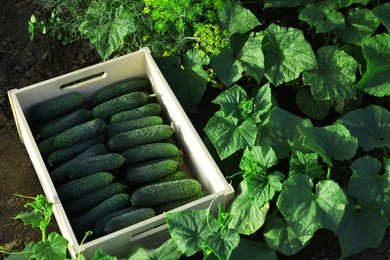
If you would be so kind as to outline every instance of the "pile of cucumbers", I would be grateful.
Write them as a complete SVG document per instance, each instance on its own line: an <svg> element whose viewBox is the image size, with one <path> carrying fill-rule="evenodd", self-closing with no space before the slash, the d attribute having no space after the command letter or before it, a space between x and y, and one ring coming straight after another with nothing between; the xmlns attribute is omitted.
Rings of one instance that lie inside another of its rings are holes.
<svg viewBox="0 0 390 260"><path fill-rule="evenodd" d="M147 78L139 77L120 81L104 87L95 92L91 102L87 102L81 93L75 91L37 104L30 110L30 120L40 153L44 159L50 175L76 236L81 239L88 230L94 231L94 238L122 229L205 196L205 192L198 181L190 177L184 169L183 155L174 137L175 130L163 116L163 109L156 99L149 82Z"/></svg>

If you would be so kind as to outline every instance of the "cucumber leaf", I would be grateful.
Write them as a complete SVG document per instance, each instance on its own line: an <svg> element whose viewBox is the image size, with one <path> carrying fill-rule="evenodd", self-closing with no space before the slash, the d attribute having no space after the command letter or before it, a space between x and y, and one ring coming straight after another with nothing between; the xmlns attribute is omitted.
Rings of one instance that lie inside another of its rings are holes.
<svg viewBox="0 0 390 260"><path fill-rule="evenodd" d="M270 146L265 145L263 146L254 146L252 149L246 148L242 157L240 164L240 168L246 173L250 174L255 173L261 173L265 171L269 168L278 164L278 159L274 151Z"/></svg>
<svg viewBox="0 0 390 260"><path fill-rule="evenodd" d="M318 100L314 98L310 91L311 90L304 88L306 89L300 89L296 94L295 100L300 110L306 115L311 118L318 120L322 120L329 114L330 110L331 109L334 102L331 100Z"/></svg>
<svg viewBox="0 0 390 260"><path fill-rule="evenodd" d="M336 37L341 38L345 43L349 43L359 45L361 45L365 39L369 38L376 30L380 24L379 19L373 14L371 10L365 8L357 7L349 10L346 20L347 20L346 25L344 29L339 28L334 30Z"/></svg>
<svg viewBox="0 0 390 260"><path fill-rule="evenodd" d="M310 44L305 39L302 31L298 29L282 27L272 23L264 32L263 48L265 63L265 76L273 85L277 86L283 83L291 81L298 78L303 71L317 68L317 64L314 52Z"/></svg>
<svg viewBox="0 0 390 260"><path fill-rule="evenodd" d="M366 40L363 44L363 54L367 61L367 71L363 75L362 79L358 82L357 87L361 89L367 93L376 96L381 97L390 95L390 34L380 34Z"/></svg>
<svg viewBox="0 0 390 260"><path fill-rule="evenodd" d="M285 220L280 217L276 216L271 218L267 220L264 226L264 235L265 241L269 248L277 251L285 255L289 256L293 255L297 253L307 245L307 243L302 243L294 232L289 226Z"/></svg>
<svg viewBox="0 0 390 260"><path fill-rule="evenodd" d="M325 228L334 231L341 221L348 201L344 193L337 183L331 180L326 180L318 182L315 188L315 193L312 192L313 188L313 182L310 177L302 174L294 174L283 183L284 189L280 194L277 201L277 206L291 228L303 244L307 243L318 229Z"/></svg>
<svg viewBox="0 0 390 260"><path fill-rule="evenodd" d="M357 109L348 113L336 121L338 122L346 127L350 132L350 133L358 138L359 145L366 151L369 151L375 148L390 147L390 112L384 108L376 105L370 105L369 107Z"/></svg>
<svg viewBox="0 0 390 260"><path fill-rule="evenodd" d="M376 17L378 17L382 23L383 24L384 24L389 32L390 32L390 15L389 17L390 9L390 3L388 2L374 8L372 11Z"/></svg>
<svg viewBox="0 0 390 260"><path fill-rule="evenodd" d="M275 251L270 249L264 242L260 241L250 241L252 240L242 238L238 246L233 252L231 256L231 259L252 259L273 260L277 260L277 257Z"/></svg>
<svg viewBox="0 0 390 260"><path fill-rule="evenodd" d="M123 46L125 36L136 31L137 29L133 20L135 19L136 13L126 10L123 5L121 5L115 9L106 2L97 2L97 1L90 4L86 12L85 21L80 24L79 29L80 33L87 37L96 48L100 56L105 59L113 52Z"/></svg>
<svg viewBox="0 0 390 260"><path fill-rule="evenodd" d="M217 111L213 117L209 120L205 128L205 131L208 136L216 149L221 159L225 159L237 151L246 148L247 146L251 147L255 144L257 136L257 128L255 123L249 120L244 120L243 122L239 122L237 118L230 116L225 117L221 111Z"/></svg>
<svg viewBox="0 0 390 260"><path fill-rule="evenodd" d="M34 259L34 251L33 253L32 248L35 244L34 242L30 242L26 244L23 250L23 251L20 252L20 254L11 254L9 255L4 259L9 260L19 260ZM2 249L1 245L0 247L0 251Z"/></svg>
<svg viewBox="0 0 390 260"><path fill-rule="evenodd" d="M389 219L390 217L390 171L387 170L383 175L379 174L381 170L382 166L380 162L375 158L367 156L358 159L353 162L350 168L352 169L353 173L351 178L348 184L348 188L349 194L357 199L359 204L376 204L380 208L384 210Z"/></svg>
<svg viewBox="0 0 390 260"><path fill-rule="evenodd" d="M347 128L340 124L329 125L331 126L322 127L318 127L306 128L300 129L304 137L304 145L310 149L318 154L324 161L324 162L333 167L332 159L337 160L348 160L352 158L355 154L358 147L358 142L356 137L352 136L349 132Z"/></svg>
<svg viewBox="0 0 390 260"><path fill-rule="evenodd" d="M210 64L215 71L219 80L226 86L230 86L241 78L244 72L248 73L259 82L263 78L264 70L264 56L262 50L262 41L263 37L260 33L256 35L252 33L249 37L246 35L234 35L231 37L230 46L223 48L219 54L211 57Z"/></svg>
<svg viewBox="0 0 390 260"><path fill-rule="evenodd" d="M355 109L361 105L363 101L364 92L358 89L356 89L354 97L353 97L350 99L345 100L339 99L334 100L334 103L332 107L333 110L340 115L344 115L349 112Z"/></svg>
<svg viewBox="0 0 390 260"><path fill-rule="evenodd" d="M303 72L303 81L305 85L311 85L311 91L315 99L320 100L349 99L353 97L355 92L353 85L356 80L356 71L358 67L358 62L346 52L336 46L323 46L318 50L316 55L319 68Z"/></svg>
<svg viewBox="0 0 390 260"><path fill-rule="evenodd" d="M223 231L219 232L214 232L207 237L205 243L207 245L207 249L211 250L220 260L229 259L230 259L230 256L234 249L238 246L240 241L240 237L237 231L233 229L224 229Z"/></svg>
<svg viewBox="0 0 390 260"><path fill-rule="evenodd" d="M290 166L289 175L297 174L299 173L307 175L313 179L318 178L322 175L323 175L324 171L323 170L319 164L318 159L318 155L315 153L307 153L305 154L299 151L295 151L294 153L293 151L290 161Z"/></svg>
<svg viewBox="0 0 390 260"><path fill-rule="evenodd" d="M304 8L299 15L299 19L306 22L310 25L315 27L317 33L326 33L331 31L337 28L343 29L345 26L345 19L342 13L338 12L334 10L323 10L321 7L314 4L308 4Z"/></svg>
<svg viewBox="0 0 390 260"><path fill-rule="evenodd" d="M228 89L224 91L213 100L212 102L220 105L220 111L222 111L225 117L230 116L237 118L241 117L241 104L247 101L247 94L245 90L238 85L234 85Z"/></svg>
<svg viewBox="0 0 390 260"><path fill-rule="evenodd" d="M318 0L264 0L264 7L267 8L286 7L296 7L301 5L305 5L316 2Z"/></svg>
<svg viewBox="0 0 390 260"><path fill-rule="evenodd" d="M236 34L244 34L255 28L257 26L261 24L256 17L250 10L243 7L238 1L232 0L228 0L224 2L224 3L217 11L218 19L217 17L217 22L222 30L226 30L229 34L229 36Z"/></svg>
<svg viewBox="0 0 390 260"><path fill-rule="evenodd" d="M377 248L381 243L384 237L386 229L389 225L388 218L380 208L372 204L358 204L353 198L349 198L349 202L347 206L343 217L339 225L335 231L336 235L338 236L342 251L342 258L346 257L359 252L367 248Z"/></svg>
<svg viewBox="0 0 390 260"><path fill-rule="evenodd" d="M347 7L353 4L359 4L366 5L372 1L373 0L340 0L338 1L341 7Z"/></svg>
<svg viewBox="0 0 390 260"><path fill-rule="evenodd" d="M264 224L267 213L269 209L269 203L268 203L261 207L258 207L258 203L252 201L248 194L248 190L246 181L241 181L236 191L236 195L233 200L228 210L230 213L230 220L228 224L228 228L235 229L240 234L248 235L252 234L258 230Z"/></svg>
<svg viewBox="0 0 390 260"><path fill-rule="evenodd" d="M32 250L36 259L65 259L66 257L68 242L66 239L57 233L55 232L51 232L53 233L50 233L45 241L40 241L33 246Z"/></svg>
<svg viewBox="0 0 390 260"><path fill-rule="evenodd" d="M166 241L159 247L155 249L146 249L142 247L141 247L128 258L128 260L137 260L141 259L146 260L160 260L158 259L174 260L178 259L181 257L182 253L178 248L175 242L172 238L171 238Z"/></svg>

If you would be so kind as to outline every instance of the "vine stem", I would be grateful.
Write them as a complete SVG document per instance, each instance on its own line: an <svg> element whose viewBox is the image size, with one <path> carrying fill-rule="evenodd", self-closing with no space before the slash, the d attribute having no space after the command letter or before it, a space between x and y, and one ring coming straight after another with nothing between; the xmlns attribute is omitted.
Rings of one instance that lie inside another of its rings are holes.
<svg viewBox="0 0 390 260"><path fill-rule="evenodd" d="M332 165L328 164L327 175L327 179L330 179L331 170L331 166Z"/></svg>
<svg viewBox="0 0 390 260"><path fill-rule="evenodd" d="M386 146L383 146L383 152L385 159L386 159L390 158L388 157L387 148Z"/></svg>

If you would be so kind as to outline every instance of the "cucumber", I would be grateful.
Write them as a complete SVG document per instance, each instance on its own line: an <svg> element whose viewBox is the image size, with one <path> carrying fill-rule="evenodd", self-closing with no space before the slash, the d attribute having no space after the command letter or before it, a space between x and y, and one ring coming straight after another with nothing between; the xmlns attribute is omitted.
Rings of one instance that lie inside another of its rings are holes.
<svg viewBox="0 0 390 260"><path fill-rule="evenodd" d="M185 172L180 170L178 170L174 172L173 173L166 176L158 179L149 183L148 182L148 186L150 184L160 183L164 182L173 181L177 180L186 179L187 177Z"/></svg>
<svg viewBox="0 0 390 260"><path fill-rule="evenodd" d="M71 145L63 149L60 149L53 152L48 155L47 160L48 164L51 165L57 165L62 164L72 159L87 149L92 145L105 142L105 139L103 135L97 135L99 136L92 137Z"/></svg>
<svg viewBox="0 0 390 260"><path fill-rule="evenodd" d="M137 107L141 106L146 104L150 96L143 92L134 92L127 94L111 99L92 108L91 111L92 118L99 118L108 121L111 117L113 115L119 112Z"/></svg>
<svg viewBox="0 0 390 260"><path fill-rule="evenodd" d="M73 216L82 214L86 212L106 199L116 194L123 193L126 189L126 185L118 182L113 182L108 185L98 189L94 190L83 195L78 198L68 201L63 204L65 211L68 216Z"/></svg>
<svg viewBox="0 0 390 260"><path fill-rule="evenodd" d="M148 185L137 189L131 195L131 202L133 206L138 207L151 207L170 202L175 200L188 198L196 195L202 191L202 186L197 180L193 179L182 179L184 180L179 180Z"/></svg>
<svg viewBox="0 0 390 260"><path fill-rule="evenodd" d="M108 138L114 135L124 132L141 128L154 125L160 125L163 123L163 119L161 117L157 116L149 116L151 117L146 117L142 118L114 124L108 125L105 130L105 133Z"/></svg>
<svg viewBox="0 0 390 260"><path fill-rule="evenodd" d="M118 211L116 211L107 215L106 215L98 220L94 223L93 230L95 235L100 236L104 234L105 233L104 230L106 223L111 219L118 216L135 210L136 208L129 206L131 207L127 207Z"/></svg>
<svg viewBox="0 0 390 260"><path fill-rule="evenodd" d="M38 149L42 155L47 155L57 150L54 146L53 144L54 136L51 137L47 138L46 138L41 141L38 145Z"/></svg>
<svg viewBox="0 0 390 260"><path fill-rule="evenodd" d="M72 92L59 97L48 100L34 106L31 110L30 115L33 122L37 123L41 123L70 112L80 106L84 101L84 97L80 93L76 92Z"/></svg>
<svg viewBox="0 0 390 260"><path fill-rule="evenodd" d="M165 124L159 125L151 126L133 130L118 134L113 136L108 139L107 144L111 150L115 151L120 152L132 147L150 143L162 141L168 138L174 134L174 130L171 126Z"/></svg>
<svg viewBox="0 0 390 260"><path fill-rule="evenodd" d="M127 182L131 185L135 186L154 181L161 178L169 175L176 171L178 167L179 163L173 160L164 160L157 162L140 166L128 166L125 170L125 174Z"/></svg>
<svg viewBox="0 0 390 260"><path fill-rule="evenodd" d="M148 90L150 86L148 79L141 77L137 78L133 78L120 81L104 87L97 91L95 94L93 99L95 104L99 104L120 96L131 92Z"/></svg>
<svg viewBox="0 0 390 260"><path fill-rule="evenodd" d="M176 200L162 204L153 207L153 208L155 211L156 215L166 212L171 210L189 203L201 198L205 197L207 195L203 192L199 192L199 193L193 196L187 198Z"/></svg>
<svg viewBox="0 0 390 260"><path fill-rule="evenodd" d="M103 131L105 127L105 122L100 119L94 119L78 125L64 131L54 136L53 137L52 144L55 148L60 149L64 148L75 143L79 142L94 136L100 135Z"/></svg>
<svg viewBox="0 0 390 260"><path fill-rule="evenodd" d="M37 139L42 138L47 138L60 133L70 128L88 121L91 118L90 111L84 108L75 111L69 114L63 116L54 122L50 124L47 125L40 130L38 134Z"/></svg>
<svg viewBox="0 0 390 260"><path fill-rule="evenodd" d="M129 194L124 193L120 193L112 196L106 199L98 204L94 207L89 210L82 215L75 218L69 219L76 237L81 238L84 236L84 232L91 228L97 220L106 215L124 208L129 205Z"/></svg>
<svg viewBox="0 0 390 260"><path fill-rule="evenodd" d="M135 224L152 217L155 216L155 211L151 208L141 208L133 210L133 211L122 214L113 218L106 223L104 231L107 233L112 233L116 231Z"/></svg>
<svg viewBox="0 0 390 260"><path fill-rule="evenodd" d="M170 157L175 156L180 156L180 151L176 145L170 143L166 143L156 142L157 143L152 143L138 146L130 148L126 150L121 153L126 159L127 163L135 163L147 160L154 159Z"/></svg>
<svg viewBox="0 0 390 260"><path fill-rule="evenodd" d="M125 158L121 155L117 153L106 153L108 154L99 155L87 158L83 160L78 161L71 167L67 170L68 176L72 179L77 179L91 174L96 172L105 171L110 171L118 168L125 163Z"/></svg>
<svg viewBox="0 0 390 260"><path fill-rule="evenodd" d="M105 172L98 172L88 176L75 180L69 182L58 187L57 192L62 202L70 200L78 197L86 193L105 186L111 183L115 178L111 173Z"/></svg>
<svg viewBox="0 0 390 260"><path fill-rule="evenodd" d="M152 102L139 107L119 112L111 116L110 121L111 124L122 122L123 122L136 119L149 116L154 116L158 115L162 112L162 108L161 107L158 103Z"/></svg>

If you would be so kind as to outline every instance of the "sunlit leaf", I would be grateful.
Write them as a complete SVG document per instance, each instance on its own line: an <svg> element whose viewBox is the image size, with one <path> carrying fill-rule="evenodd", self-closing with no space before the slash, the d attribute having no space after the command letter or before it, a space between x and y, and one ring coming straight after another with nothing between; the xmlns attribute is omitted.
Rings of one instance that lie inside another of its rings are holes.
<svg viewBox="0 0 390 260"><path fill-rule="evenodd" d="M224 231L220 232L214 232L208 236L205 242L207 246L220 260L229 259L234 249L238 246L240 241L240 237L237 231L233 229L225 229Z"/></svg>
<svg viewBox="0 0 390 260"><path fill-rule="evenodd" d="M51 232L53 233L50 233L45 241L41 241L35 244L32 248L34 255L37 259L65 259L67 252L68 241L63 237L55 232Z"/></svg>
<svg viewBox="0 0 390 260"><path fill-rule="evenodd" d="M264 7L267 8L286 7L296 7L302 5L306 5L310 3L316 2L318 0L264 0Z"/></svg>
<svg viewBox="0 0 390 260"><path fill-rule="evenodd" d="M290 161L290 168L289 175L298 174L298 173L307 175L313 179L320 177L323 173L323 170L319 164L318 159L318 155L315 153L307 153L305 154L299 151L295 151L297 152L293 152Z"/></svg>
<svg viewBox="0 0 390 260"><path fill-rule="evenodd" d="M171 238L166 241L159 247L155 249L148 249L141 247L127 259L130 260L161 260L159 259L174 260L179 259L182 254L182 253L178 248L175 242L172 238Z"/></svg>
<svg viewBox="0 0 390 260"><path fill-rule="evenodd" d="M316 33L324 33L329 32L337 28L343 29L345 25L345 19L342 13L338 12L334 10L324 10L320 7L314 4L308 4L304 8L299 15L299 19L306 22L312 26L316 27Z"/></svg>
<svg viewBox="0 0 390 260"><path fill-rule="evenodd" d="M265 146L254 146L252 149L246 148L242 157L240 164L241 169L248 173L261 173L272 166L277 165L278 159L272 147L264 145Z"/></svg>

